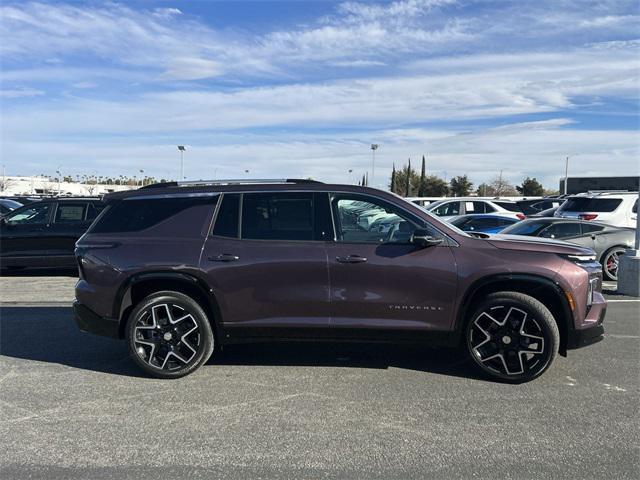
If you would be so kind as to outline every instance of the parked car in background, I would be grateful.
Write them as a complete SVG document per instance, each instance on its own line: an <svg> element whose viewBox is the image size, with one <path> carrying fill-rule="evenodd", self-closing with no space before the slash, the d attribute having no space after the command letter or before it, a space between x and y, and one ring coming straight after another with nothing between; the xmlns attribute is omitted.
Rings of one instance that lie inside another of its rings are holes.
<svg viewBox="0 0 640 480"><path fill-rule="evenodd" d="M87 229L105 205L97 198L42 199L42 200L17 208L1 219L0 224L0 268L14 268L35 267L39 268L54 267L75 267L74 248L77 240Z"/></svg>
<svg viewBox="0 0 640 480"><path fill-rule="evenodd" d="M557 211L559 207L553 207L533 214L527 215L527 218L539 218L554 217L555 212Z"/></svg>
<svg viewBox="0 0 640 480"><path fill-rule="evenodd" d="M425 207L432 203L436 202L437 201L442 200L442 197L405 197L405 200L409 201L413 203L422 207Z"/></svg>
<svg viewBox="0 0 640 480"><path fill-rule="evenodd" d="M572 218L577 218L590 221L596 220L599 222L608 224L619 227L635 227L637 219L638 199L638 192L593 192L569 196L565 202L561 205L555 213L555 217Z"/></svg>
<svg viewBox="0 0 640 480"><path fill-rule="evenodd" d="M451 218L449 222L464 231L469 231L487 233L497 233L509 226L520 221L520 219L503 216L490 214L471 214Z"/></svg>
<svg viewBox="0 0 640 480"><path fill-rule="evenodd" d="M617 280L618 262L620 256L624 254L625 250L632 247L634 243L635 231L630 228L619 228L604 224L590 221L555 218L541 218L539 219L527 219L503 230L500 234L511 235L522 235L558 239L595 249L597 261L602 265L604 277L609 280Z"/></svg>
<svg viewBox="0 0 640 480"><path fill-rule="evenodd" d="M556 355L602 340L606 301L601 293L602 268L594 261L593 250L568 243L518 237L472 236L446 223L416 205L377 189L300 180L220 181L169 183L104 196L109 208L77 242L76 252L80 278L76 285L75 319L81 330L126 340L130 357L148 374L162 378L177 378L193 372L210 359L215 345L268 340L420 342L463 347L474 364L490 378L519 383L537 378L551 365ZM390 228L379 228L388 219Z"/></svg>
<svg viewBox="0 0 640 480"><path fill-rule="evenodd" d="M470 214L480 214L491 213L495 215L503 216L521 220L526 217L520 210L516 203L511 201L481 199L474 197L459 197L455 198L444 199L430 204L425 209L435 215L440 217L444 220L448 220L455 216Z"/></svg>
<svg viewBox="0 0 640 480"><path fill-rule="evenodd" d="M3 216L9 213L17 208L21 207L23 204L14 200L10 199L6 199L2 198L4 199L0 199L0 216Z"/></svg>
<svg viewBox="0 0 640 480"><path fill-rule="evenodd" d="M523 213L528 217L546 210L559 207L564 201L564 199L560 197L546 197L544 198L532 199L516 201L516 203Z"/></svg>

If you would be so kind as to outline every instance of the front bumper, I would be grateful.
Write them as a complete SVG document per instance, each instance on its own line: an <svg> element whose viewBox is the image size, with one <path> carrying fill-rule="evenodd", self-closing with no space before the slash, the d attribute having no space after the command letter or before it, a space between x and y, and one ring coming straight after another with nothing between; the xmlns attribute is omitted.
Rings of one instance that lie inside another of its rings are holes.
<svg viewBox="0 0 640 480"><path fill-rule="evenodd" d="M103 336L114 338L120 338L119 320L115 319L106 318L97 314L87 307L75 300L73 307L76 324L81 331Z"/></svg>
<svg viewBox="0 0 640 480"><path fill-rule="evenodd" d="M607 304L605 299L600 292L593 292L593 304L590 306L583 324L584 328L576 329L570 329L567 344L567 349L575 349L587 346L603 340L604 336L604 329L603 322L606 314Z"/></svg>

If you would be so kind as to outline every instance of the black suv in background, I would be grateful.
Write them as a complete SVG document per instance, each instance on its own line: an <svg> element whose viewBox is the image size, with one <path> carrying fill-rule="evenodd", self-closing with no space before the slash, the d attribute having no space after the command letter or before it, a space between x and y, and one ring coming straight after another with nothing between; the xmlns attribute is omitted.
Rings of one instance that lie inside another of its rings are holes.
<svg viewBox="0 0 640 480"><path fill-rule="evenodd" d="M72 268L76 266L74 254L75 243L88 228L104 207L100 198L52 198L38 201L15 209L0 220L0 268L18 268L31 267L40 268L53 267Z"/></svg>

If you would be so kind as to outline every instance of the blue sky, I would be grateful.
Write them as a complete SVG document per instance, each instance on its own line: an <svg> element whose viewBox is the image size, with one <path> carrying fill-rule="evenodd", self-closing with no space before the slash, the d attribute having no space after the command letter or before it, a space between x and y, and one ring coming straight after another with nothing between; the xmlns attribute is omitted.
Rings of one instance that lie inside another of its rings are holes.
<svg viewBox="0 0 640 480"><path fill-rule="evenodd" d="M378 143L375 185L386 184L392 166L427 155L428 171L443 176L468 174L476 184L492 179L500 170L515 184L528 175L538 177L546 186L555 187L564 170L564 157L571 154L573 175L639 174L640 13L636 1L540 0L536 1L400 0L394 2L146 1L123 2L3 2L0 8L0 53L2 61L2 163L10 174L54 174L58 168L67 174L134 175L141 169L153 176L175 178L178 174L178 144L186 144L185 173L188 178L239 177L248 169L253 177L309 176L326 181L348 181L351 168L353 181L371 167L370 143Z"/></svg>

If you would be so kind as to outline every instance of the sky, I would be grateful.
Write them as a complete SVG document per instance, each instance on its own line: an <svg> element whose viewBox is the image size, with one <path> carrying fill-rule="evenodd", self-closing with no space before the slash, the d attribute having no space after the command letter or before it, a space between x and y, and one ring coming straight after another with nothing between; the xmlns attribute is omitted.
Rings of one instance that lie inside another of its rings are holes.
<svg viewBox="0 0 640 480"><path fill-rule="evenodd" d="M386 187L393 164L400 168L410 158L414 166L426 155L428 173L448 178L466 174L476 185L499 174L516 185L526 176L536 177L547 187L556 189L569 155L571 175L638 175L640 170L639 104L640 84L640 9L638 1L588 0L401 0L390 2L358 1L126 1L29 2L5 0L0 4L1 116L1 161L8 175L85 175L144 175L174 179L180 177L179 145L186 145L184 174L187 179L308 177L329 182L355 182L372 167L371 143L378 144L373 186Z"/></svg>

